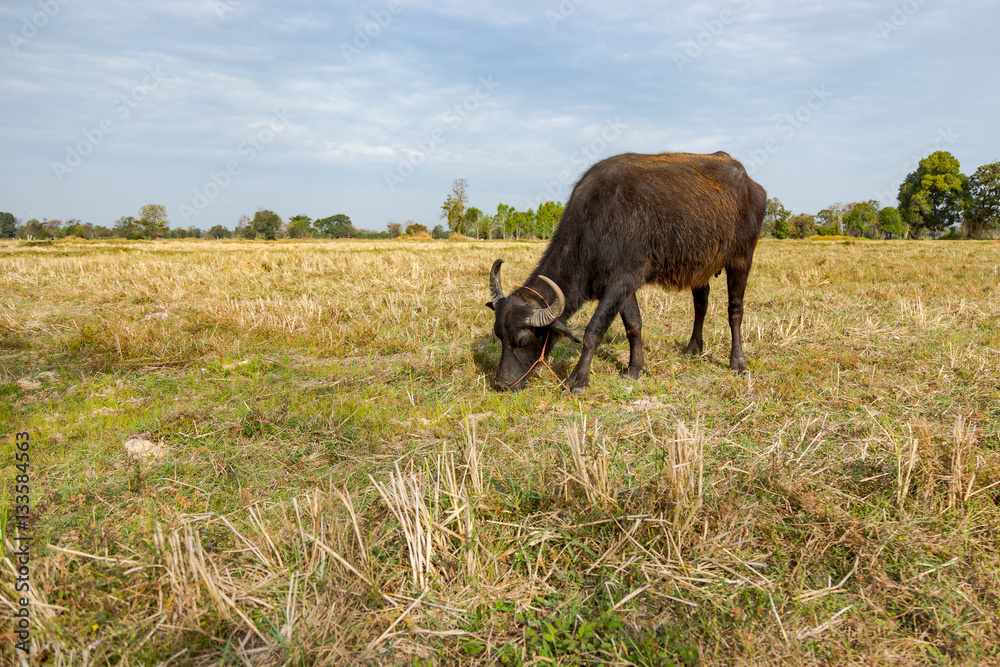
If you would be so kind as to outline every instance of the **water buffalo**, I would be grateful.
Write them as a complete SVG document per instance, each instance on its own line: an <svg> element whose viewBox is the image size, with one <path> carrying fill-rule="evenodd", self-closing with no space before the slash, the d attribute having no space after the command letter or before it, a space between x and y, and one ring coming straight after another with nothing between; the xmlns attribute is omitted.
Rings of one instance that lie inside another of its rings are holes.
<svg viewBox="0 0 1000 667"><path fill-rule="evenodd" d="M710 278L726 270L728 293L728 314L732 338L730 369L746 371L741 335L743 297L756 245L763 228L766 198L765 190L750 178L741 164L722 151L709 155L670 153L650 155L629 153L605 159L589 169L575 186L561 219L539 263L522 287L505 296L500 279L501 258L495 261L490 272L490 308L495 311L494 331L503 347L493 386L502 390L523 388L528 373L550 353L558 337L574 337L565 323L588 299L600 301L584 333L582 355L563 386L579 394L588 385L592 358L614 318L620 313L631 349L627 375L637 379L644 365L641 335L642 322L636 292L646 282L670 288L692 290L695 313L693 331L685 352L694 355L703 353L702 326L708 303Z"/></svg>

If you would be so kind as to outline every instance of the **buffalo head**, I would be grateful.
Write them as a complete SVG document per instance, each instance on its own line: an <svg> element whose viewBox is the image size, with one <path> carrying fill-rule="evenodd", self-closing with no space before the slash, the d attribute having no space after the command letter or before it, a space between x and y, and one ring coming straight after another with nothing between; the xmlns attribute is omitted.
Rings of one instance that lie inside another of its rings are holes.
<svg viewBox="0 0 1000 667"><path fill-rule="evenodd" d="M501 358L493 381L494 387L500 390L520 389L524 387L525 379L535 364L550 353L557 339L562 335L576 339L559 318L565 307L565 298L559 286L545 276L538 276L554 293L551 304L540 308L542 296L524 286L505 297L500 279L500 268L504 259L496 259L490 273L490 301L485 305L495 311L494 333L502 344Z"/></svg>

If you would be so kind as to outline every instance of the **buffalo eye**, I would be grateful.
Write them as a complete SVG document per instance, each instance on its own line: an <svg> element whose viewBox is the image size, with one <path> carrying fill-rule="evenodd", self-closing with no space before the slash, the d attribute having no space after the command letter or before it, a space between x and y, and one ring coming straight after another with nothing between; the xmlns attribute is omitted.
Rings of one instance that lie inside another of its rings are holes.
<svg viewBox="0 0 1000 667"><path fill-rule="evenodd" d="M524 330L515 335L514 342L517 347L525 347L531 344L535 340L535 335L529 330Z"/></svg>

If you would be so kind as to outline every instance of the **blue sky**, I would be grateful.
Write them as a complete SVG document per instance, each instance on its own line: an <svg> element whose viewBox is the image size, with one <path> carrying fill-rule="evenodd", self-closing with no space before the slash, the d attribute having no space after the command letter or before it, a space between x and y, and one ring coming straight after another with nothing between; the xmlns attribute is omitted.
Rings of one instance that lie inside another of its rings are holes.
<svg viewBox="0 0 1000 667"><path fill-rule="evenodd" d="M0 8L4 39L0 47L0 208L22 218L75 218L105 226L149 203L165 204L172 227L234 226L239 216L265 206L286 218L301 213L316 218L346 212L360 228L384 229L387 222L413 220L433 228L454 178L468 179L470 203L490 213L500 201L522 209L549 198L564 200L587 165L621 152L725 151L742 160L755 179L793 211L813 213L830 204L875 198L893 204L898 185L920 158L939 148L954 153L966 174L1000 157L1000 39L1000 3L994 0L889 2L726 0L694 3L576 0L492 3L474 0L339 2L227 0L120 1L8 0Z"/></svg>

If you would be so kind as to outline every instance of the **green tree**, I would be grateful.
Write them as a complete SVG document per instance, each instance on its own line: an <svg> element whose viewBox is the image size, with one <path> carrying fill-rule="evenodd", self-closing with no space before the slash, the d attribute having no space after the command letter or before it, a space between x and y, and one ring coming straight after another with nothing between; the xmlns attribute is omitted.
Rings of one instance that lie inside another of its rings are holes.
<svg viewBox="0 0 1000 667"><path fill-rule="evenodd" d="M841 234L843 217L846 209L845 205L839 202L833 204L819 212L816 216L817 232L820 235L837 235Z"/></svg>
<svg viewBox="0 0 1000 667"><path fill-rule="evenodd" d="M300 214L291 217L287 224L287 235L291 238L304 238L310 235L312 230L310 217L305 215Z"/></svg>
<svg viewBox="0 0 1000 667"><path fill-rule="evenodd" d="M483 216L483 212L476 207L468 207L465 212L465 222L464 226L468 233L477 237L478 238L483 238L480 234L480 226Z"/></svg>
<svg viewBox="0 0 1000 667"><path fill-rule="evenodd" d="M254 238L253 233L250 227L251 218L247 214L241 215L236 224L234 232L234 236L245 238Z"/></svg>
<svg viewBox="0 0 1000 667"><path fill-rule="evenodd" d="M478 218L477 223L474 227L470 227L469 230L476 238L483 239L488 239L492 238L494 232L495 226L494 216L483 213Z"/></svg>
<svg viewBox="0 0 1000 667"><path fill-rule="evenodd" d="M164 235L168 232L169 224L165 206L158 204L149 204L142 207L139 212L138 226L140 226L142 235L147 238L153 238L158 235Z"/></svg>
<svg viewBox="0 0 1000 667"><path fill-rule="evenodd" d="M330 238L350 238L356 236L356 231L350 218L348 215L340 213L321 219L316 220L314 224L315 228L323 235Z"/></svg>
<svg viewBox="0 0 1000 667"><path fill-rule="evenodd" d="M43 223L33 218L26 222L22 231L22 236L39 239L44 239L51 238L51 236Z"/></svg>
<svg viewBox="0 0 1000 667"><path fill-rule="evenodd" d="M94 226L90 223L83 223L78 219L69 219L66 223L61 232L61 236L65 237L70 236L74 236L80 238L89 239L93 237L94 233Z"/></svg>
<svg viewBox="0 0 1000 667"><path fill-rule="evenodd" d="M252 238L262 238L268 240L276 240L278 229L281 229L283 223L280 217L275 212L265 209L260 209L255 214L249 225L252 234Z"/></svg>
<svg viewBox="0 0 1000 667"><path fill-rule="evenodd" d="M789 218L790 237L798 239L803 239L816 234L816 227L815 216L808 214L798 214Z"/></svg>
<svg viewBox="0 0 1000 667"><path fill-rule="evenodd" d="M884 238L904 238L907 232L907 228L897 208L893 207L884 207L878 213L878 227L881 231Z"/></svg>
<svg viewBox="0 0 1000 667"><path fill-rule="evenodd" d="M961 173L958 160L947 151L937 151L920 161L917 170L909 174L900 187L898 197L900 215L915 237L926 231L943 231L961 221L968 178Z"/></svg>
<svg viewBox="0 0 1000 667"><path fill-rule="evenodd" d="M965 232L968 237L977 239L993 230L1000 229L1000 162L994 162L980 167L969 179L964 220Z"/></svg>
<svg viewBox="0 0 1000 667"><path fill-rule="evenodd" d="M402 229L400 224L392 221L387 222L387 227L389 238L396 238L400 237L402 233Z"/></svg>
<svg viewBox="0 0 1000 667"><path fill-rule="evenodd" d="M875 238L878 233L878 211L876 202L868 201L866 202L856 202L849 205L843 220L845 230L849 235L867 238Z"/></svg>
<svg viewBox="0 0 1000 667"><path fill-rule="evenodd" d="M14 238L17 227L17 220L14 215L8 212L0 212L0 238Z"/></svg>
<svg viewBox="0 0 1000 667"><path fill-rule="evenodd" d="M215 225L205 234L206 238L216 239L232 238L232 232L226 228L220 225Z"/></svg>
<svg viewBox="0 0 1000 667"><path fill-rule="evenodd" d="M466 179L462 178L458 178L453 181L452 190L441 207L442 212L440 218L447 220L450 229L456 233L464 235L466 216L466 207L468 203L468 197L467 193L468 183Z"/></svg>
<svg viewBox="0 0 1000 667"><path fill-rule="evenodd" d="M536 215L536 223L538 236L543 239L547 239L551 237L564 211L564 205L560 202L555 202L549 201L539 205Z"/></svg>
<svg viewBox="0 0 1000 667"><path fill-rule="evenodd" d="M788 220L790 213L782 204L778 198L768 198L766 202L766 207L764 221L764 233L769 236L779 239L783 239L788 238L790 231Z"/></svg>
<svg viewBox="0 0 1000 667"><path fill-rule="evenodd" d="M445 233L442 225L439 224L435 226L431 232L432 238L436 239L440 239L445 238Z"/></svg>
<svg viewBox="0 0 1000 667"><path fill-rule="evenodd" d="M115 236L127 239L135 239L142 238L142 229L137 220L131 216L123 216L116 220L113 230Z"/></svg>

